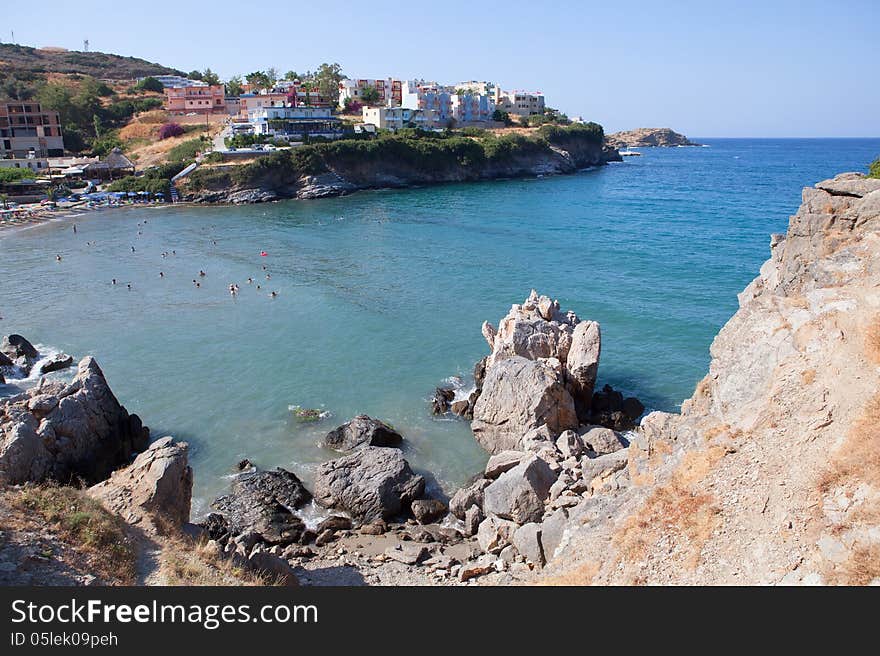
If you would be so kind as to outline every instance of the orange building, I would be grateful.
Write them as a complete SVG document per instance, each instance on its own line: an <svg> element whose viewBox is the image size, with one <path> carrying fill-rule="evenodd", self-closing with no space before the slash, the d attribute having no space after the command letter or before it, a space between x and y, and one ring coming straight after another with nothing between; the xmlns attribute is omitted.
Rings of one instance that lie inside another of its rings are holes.
<svg viewBox="0 0 880 656"><path fill-rule="evenodd" d="M173 114L184 114L193 112L200 113L227 113L224 85L213 85L211 86L193 86L169 88L165 88L165 110Z"/></svg>

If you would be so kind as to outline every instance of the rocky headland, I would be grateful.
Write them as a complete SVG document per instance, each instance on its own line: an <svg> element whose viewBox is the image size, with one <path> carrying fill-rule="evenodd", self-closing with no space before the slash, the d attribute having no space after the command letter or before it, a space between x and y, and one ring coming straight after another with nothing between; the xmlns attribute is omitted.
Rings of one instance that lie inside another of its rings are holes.
<svg viewBox="0 0 880 656"><path fill-rule="evenodd" d="M605 136L608 145L614 148L657 147L701 146L702 145L691 141L684 135L667 128L640 128L632 130L619 132Z"/></svg>
<svg viewBox="0 0 880 656"><path fill-rule="evenodd" d="M253 203L295 198L308 199L343 195L366 189L410 187L420 185L566 174L620 160L620 156L614 148L606 145L601 125L589 124L561 128L547 125L538 136L479 137L423 135L416 138L391 135L372 140L351 140L309 145L263 157L248 165L203 165L178 185L185 200L200 203Z"/></svg>
<svg viewBox="0 0 880 656"><path fill-rule="evenodd" d="M646 411L639 401L599 384L601 327L534 291L495 324L482 324L489 352L475 367L475 388L463 397L438 388L430 409L470 420L476 441L491 455L485 468L449 497L439 494L406 460L407 437L380 420L362 414L327 434L324 444L339 454L318 467L310 490L293 472L239 463L228 493L212 502L212 512L195 525L188 522L192 479L186 445L165 437L146 447L146 430L116 402L94 360L84 358L71 382L48 381L0 402L0 471L7 496L25 493L40 480L82 478L93 484L85 493L137 532L144 553L192 552L216 570L283 584L509 584L514 583L709 584L880 583L880 435L876 432L880 398L880 181L845 173L807 189L786 234L771 237L771 257L739 298L740 308L712 342L710 371L678 414ZM20 572L28 549L6 538L0 549L0 572ZM4 341L5 374L31 353L19 337ZM167 578L144 576L142 582L168 582Z"/></svg>

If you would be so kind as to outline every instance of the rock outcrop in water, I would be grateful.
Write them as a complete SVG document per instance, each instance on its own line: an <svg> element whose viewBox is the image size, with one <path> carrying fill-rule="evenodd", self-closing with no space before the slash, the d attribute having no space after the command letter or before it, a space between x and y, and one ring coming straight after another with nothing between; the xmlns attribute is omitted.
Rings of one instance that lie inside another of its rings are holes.
<svg viewBox="0 0 880 656"><path fill-rule="evenodd" d="M384 422L365 415L359 415L348 422L328 433L325 437L323 442L324 446L339 451L353 451L366 446L387 447L399 447L403 440L402 435Z"/></svg>
<svg viewBox="0 0 880 656"><path fill-rule="evenodd" d="M668 128L640 128L638 129L614 133L606 137L607 143L616 148L641 147L667 147L690 146L700 146L700 144L690 141L687 137Z"/></svg>
<svg viewBox="0 0 880 656"><path fill-rule="evenodd" d="M0 401L0 481L9 484L50 479L63 482L76 478L91 482L103 481L117 466L129 462L134 453L143 450L149 442L149 433L136 415L130 415L112 393L97 362L90 356L80 361L76 375L70 383L45 382L27 391ZM21 357L31 357L25 352Z"/></svg>

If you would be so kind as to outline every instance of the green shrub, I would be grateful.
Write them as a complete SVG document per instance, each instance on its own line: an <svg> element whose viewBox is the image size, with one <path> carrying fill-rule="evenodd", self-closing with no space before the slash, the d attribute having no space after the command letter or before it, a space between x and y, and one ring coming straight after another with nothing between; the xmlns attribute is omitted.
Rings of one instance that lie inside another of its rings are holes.
<svg viewBox="0 0 880 656"><path fill-rule="evenodd" d="M207 140L202 137L183 142L172 148L168 153L168 160L171 162L182 162L188 160L193 160L196 156L198 152L202 151L205 147Z"/></svg>
<svg viewBox="0 0 880 656"><path fill-rule="evenodd" d="M18 181L24 179L33 179L36 175L34 172L27 168L5 168L0 168L0 184L5 183Z"/></svg>
<svg viewBox="0 0 880 656"><path fill-rule="evenodd" d="M879 157L869 165L869 172L868 176L872 178L880 178L880 157Z"/></svg>
<svg viewBox="0 0 880 656"><path fill-rule="evenodd" d="M150 91L158 93L163 93L164 89L163 85L154 77L146 77L137 84L135 88L140 91Z"/></svg>

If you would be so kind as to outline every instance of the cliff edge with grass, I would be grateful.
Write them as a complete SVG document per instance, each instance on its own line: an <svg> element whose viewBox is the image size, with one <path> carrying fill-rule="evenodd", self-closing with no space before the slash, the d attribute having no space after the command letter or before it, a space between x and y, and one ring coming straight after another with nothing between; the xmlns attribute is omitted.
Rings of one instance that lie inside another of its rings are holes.
<svg viewBox="0 0 880 656"><path fill-rule="evenodd" d="M262 157L248 164L238 165L221 162L206 162L179 185L185 200L206 203L240 203L263 202L289 198L313 198L344 195L358 190L570 173L621 159L615 149L605 147L603 127L591 123L566 127L542 126L534 136L512 135L496 136L489 131L477 130L466 133L437 133L407 129L373 138L351 139L305 145Z"/></svg>

